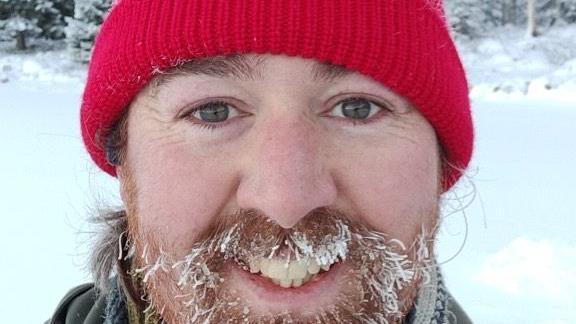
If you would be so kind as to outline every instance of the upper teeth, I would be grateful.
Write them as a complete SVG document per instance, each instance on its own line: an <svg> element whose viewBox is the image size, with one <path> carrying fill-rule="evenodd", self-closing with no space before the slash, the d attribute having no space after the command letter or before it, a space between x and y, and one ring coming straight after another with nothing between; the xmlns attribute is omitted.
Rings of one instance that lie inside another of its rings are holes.
<svg viewBox="0 0 576 324"><path fill-rule="evenodd" d="M307 259L293 260L277 258L256 257L249 260L249 269L251 273L260 273L264 276L271 279L275 283L285 288L292 287L298 287L308 281L322 269L328 271L330 268L331 263L319 265L315 259Z"/></svg>

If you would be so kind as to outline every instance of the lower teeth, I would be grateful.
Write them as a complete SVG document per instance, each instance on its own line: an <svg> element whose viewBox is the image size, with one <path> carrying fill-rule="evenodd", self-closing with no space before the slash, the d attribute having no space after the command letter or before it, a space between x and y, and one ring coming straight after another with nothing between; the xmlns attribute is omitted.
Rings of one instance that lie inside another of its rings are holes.
<svg viewBox="0 0 576 324"><path fill-rule="evenodd" d="M268 279L275 284L284 288L289 288L291 287L296 288L301 286L305 284L314 278L317 275L307 275L305 278L301 279L283 279L271 278L263 276L261 276Z"/></svg>

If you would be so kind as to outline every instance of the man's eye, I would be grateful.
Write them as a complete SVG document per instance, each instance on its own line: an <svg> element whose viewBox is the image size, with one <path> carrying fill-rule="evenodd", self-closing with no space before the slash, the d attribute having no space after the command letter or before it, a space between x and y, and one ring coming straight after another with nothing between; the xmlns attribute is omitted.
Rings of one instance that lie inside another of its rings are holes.
<svg viewBox="0 0 576 324"><path fill-rule="evenodd" d="M191 116L200 121L206 123L221 123L226 121L230 118L234 117L239 114L235 109L231 107L228 103L215 101L200 106L195 108L190 114Z"/></svg>
<svg viewBox="0 0 576 324"><path fill-rule="evenodd" d="M363 98L349 98L339 102L333 109L330 115L344 118L348 118L356 120L365 120L373 116L379 112L382 108L378 105L371 101Z"/></svg>

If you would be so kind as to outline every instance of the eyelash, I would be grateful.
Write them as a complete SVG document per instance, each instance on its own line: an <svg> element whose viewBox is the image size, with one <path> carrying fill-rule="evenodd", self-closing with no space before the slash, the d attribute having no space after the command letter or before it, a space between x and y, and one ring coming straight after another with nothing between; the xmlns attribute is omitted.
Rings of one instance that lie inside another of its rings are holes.
<svg viewBox="0 0 576 324"><path fill-rule="evenodd" d="M351 96L340 100L334 105L333 105L329 111L331 111L337 106L347 101L358 100L365 100L370 103L374 105L380 109L380 111L375 113L371 118L366 119L362 119L342 118L341 117L337 118L339 121L347 123L353 126L360 126L369 124L377 121L381 119L384 115L395 112L386 104L382 104L374 100L365 97L359 96Z"/></svg>
<svg viewBox="0 0 576 324"><path fill-rule="evenodd" d="M184 113L181 118L189 120L197 127L204 130L215 130L227 126L229 122L237 117L234 117L223 122L211 123L204 122L192 116L194 113L211 105L220 105L229 106L237 109L233 105L226 101L222 100L214 100L200 105L193 108ZM345 119L343 122L349 123L353 126L359 126L366 125L379 120L385 114L394 112L387 104L383 104L367 98L359 96L351 96L340 100L334 105L333 105L329 111L331 111L337 106L347 101L354 100L365 100L381 109L381 111L376 113L374 116L368 119L355 119L339 117L335 119Z"/></svg>
<svg viewBox="0 0 576 324"><path fill-rule="evenodd" d="M214 100L200 105L193 108L184 113L181 118L189 120L196 126L204 130L215 130L221 128L225 126L229 123L231 119L227 119L226 121L217 123L210 123L204 122L192 116L194 113L200 110L208 107L212 105L221 105L235 107L227 101L221 100Z"/></svg>

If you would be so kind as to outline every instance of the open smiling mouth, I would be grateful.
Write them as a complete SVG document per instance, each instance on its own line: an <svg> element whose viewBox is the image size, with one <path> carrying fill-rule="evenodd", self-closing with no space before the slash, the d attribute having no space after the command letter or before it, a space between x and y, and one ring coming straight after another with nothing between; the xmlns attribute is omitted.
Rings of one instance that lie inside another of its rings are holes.
<svg viewBox="0 0 576 324"><path fill-rule="evenodd" d="M298 288L319 277L325 272L329 271L331 267L340 261L340 258L334 258L331 260L318 260L314 258L295 258L292 260L289 258L282 258L252 257L249 262L249 266L244 268L251 273L266 278L274 284L283 288Z"/></svg>

